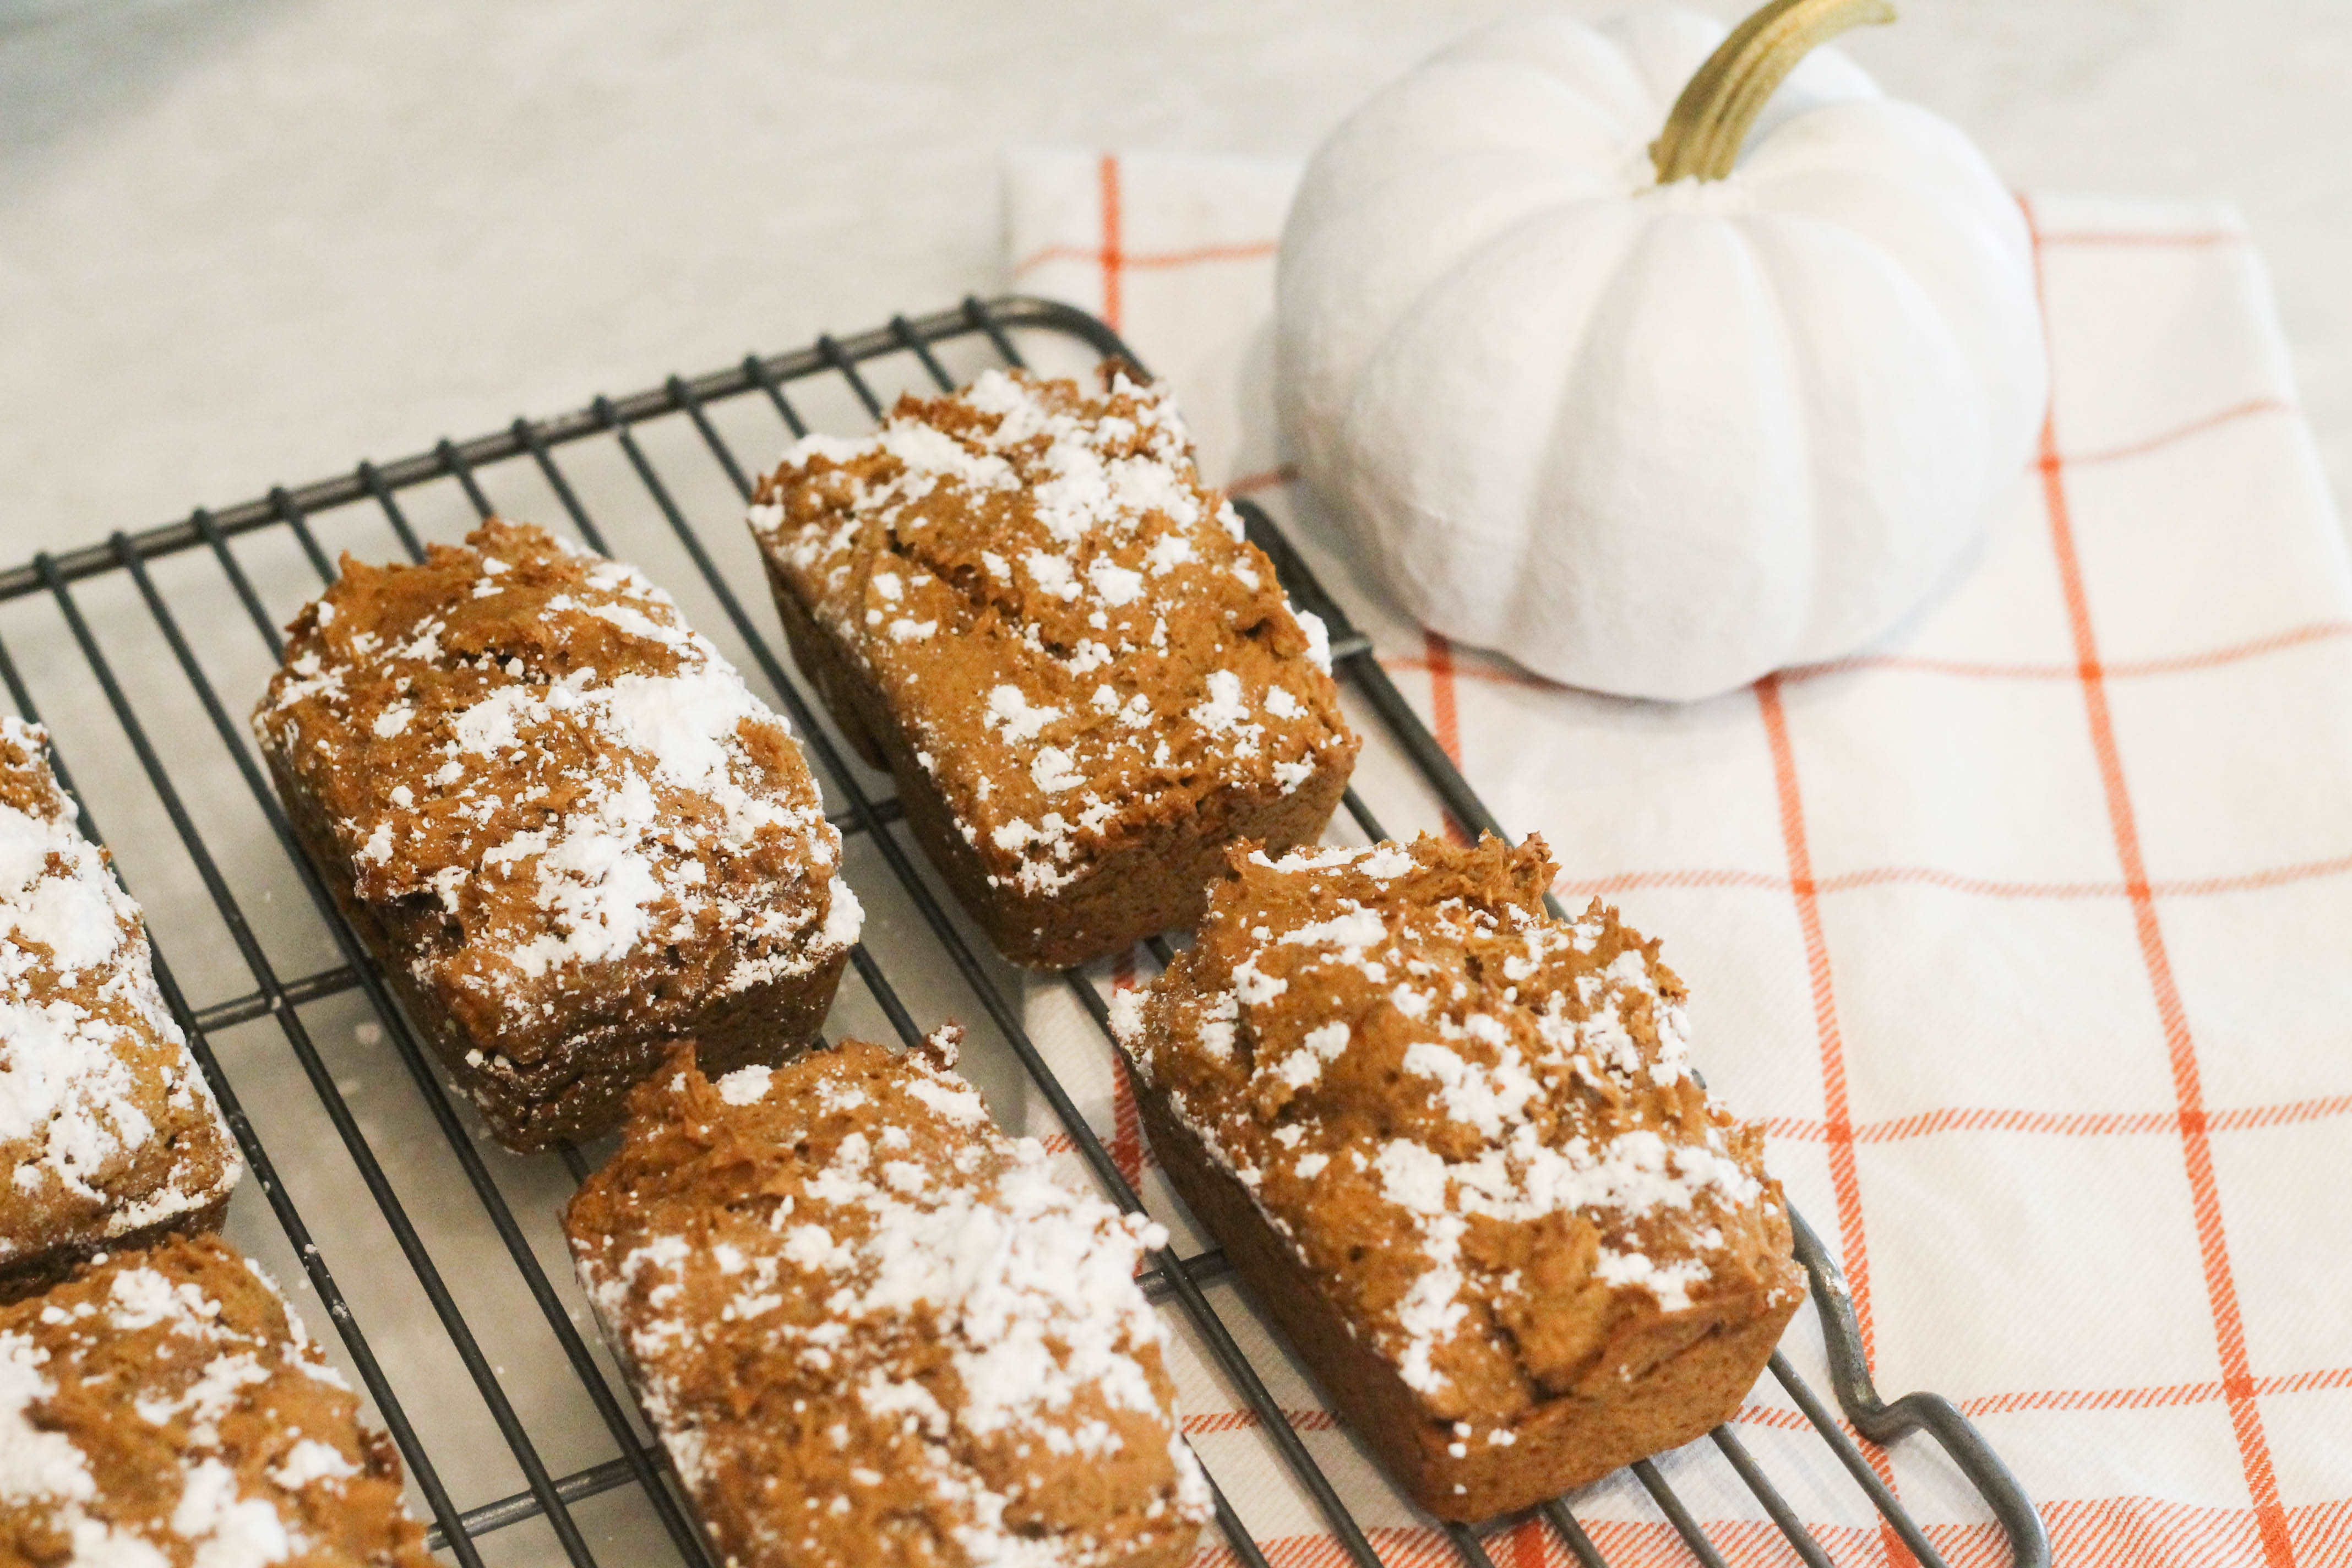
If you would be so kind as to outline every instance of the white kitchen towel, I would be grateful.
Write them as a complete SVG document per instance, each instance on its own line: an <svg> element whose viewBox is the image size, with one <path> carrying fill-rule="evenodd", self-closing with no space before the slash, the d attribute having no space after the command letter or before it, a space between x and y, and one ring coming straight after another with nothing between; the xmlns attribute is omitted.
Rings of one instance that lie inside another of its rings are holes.
<svg viewBox="0 0 2352 1568"><path fill-rule="evenodd" d="M2063 1563L2352 1563L2352 570L2294 390L2263 268L2232 213L2207 205L2030 198L2053 361L2054 412L1975 571L1951 596L1874 648L1700 704L1667 707L1590 697L1423 633L1348 566L1340 537L1280 467L1266 350L1275 249L1296 166L1228 159L1039 151L1007 163L1010 286L1073 301L1108 319L1191 411L1208 473L1275 510L1505 826L1548 838L1569 900L1603 895L1654 936L1692 988L1696 1053L1721 1096L1772 1130L1772 1159L1800 1207L1844 1257L1882 1390L1935 1389L1957 1399L2040 1501ZM1226 1386L1187 1352L1189 1429L1276 1563L1334 1562L1338 1552ZM1906 1559L1769 1379L1738 1429L1843 1563ZM1275 1393L1393 1562L1454 1562L1447 1540L1396 1500L1278 1354ZM1876 1459L1953 1563L2007 1560L1985 1511L1923 1438ZM1703 1443L1662 1465L1732 1562L1795 1560L1722 1459ZM1612 1563L1687 1562L1649 1499L1622 1476L1571 1500ZM1400 769L1367 769L1365 793L1403 826L1435 820ZM1139 1172L1147 1158L1107 1069L1089 1076L1116 1153ZM1499 1561L1567 1563L1559 1539L1533 1523L1487 1545ZM1231 1292L1217 1300L1247 1343L1267 1348ZM1811 1370L1818 1354L1801 1326L1789 1348Z"/></svg>

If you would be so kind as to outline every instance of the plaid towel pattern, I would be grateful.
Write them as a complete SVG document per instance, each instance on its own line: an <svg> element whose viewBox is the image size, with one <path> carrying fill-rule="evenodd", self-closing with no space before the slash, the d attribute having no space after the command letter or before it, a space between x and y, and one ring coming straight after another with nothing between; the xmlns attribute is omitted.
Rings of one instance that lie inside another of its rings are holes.
<svg viewBox="0 0 2352 1568"><path fill-rule="evenodd" d="M2028 197L2053 363L2054 405L2037 455L1963 584L1879 647L1689 707L1618 702L1553 686L1413 626L1358 574L1278 461L1268 380L1273 256L1296 165L1235 159L1035 151L1006 164L1009 285L1097 310L1179 390L1212 477L1276 510L1501 820L1549 839L1570 901L1604 896L1653 935L1692 987L1696 1050L1719 1093L1771 1128L1774 1167L1846 1264L1880 1387L1946 1392L1975 1420L2042 1506L2061 1563L2121 1565L2352 1563L2352 567L2303 416L2262 265L2234 215L2210 205ZM1287 1565L1339 1561L1339 1552L1211 1365L1183 1354L1189 1430L1271 1557ZM1769 1379L1736 1430L1841 1563L1909 1561ZM1214 1298L1390 1563L1452 1562L1447 1540L1396 1500L1227 1288ZM1952 1563L2004 1562L2002 1540L1965 1485L1923 1438L1873 1459ZM1036 991L1032 1021L1161 1215L1171 1212L1102 1048L1065 996ZM1789 1563L1788 1544L1704 1443L1661 1463L1729 1561ZM1573 1500L1612 1563L1688 1561L1654 1504L1622 1475ZM1443 824L1404 768L1370 754L1359 784L1394 830ZM1532 1523L1487 1546L1508 1564L1570 1562L1559 1538ZM1806 1317L1786 1348L1822 1388L1817 1330Z"/></svg>

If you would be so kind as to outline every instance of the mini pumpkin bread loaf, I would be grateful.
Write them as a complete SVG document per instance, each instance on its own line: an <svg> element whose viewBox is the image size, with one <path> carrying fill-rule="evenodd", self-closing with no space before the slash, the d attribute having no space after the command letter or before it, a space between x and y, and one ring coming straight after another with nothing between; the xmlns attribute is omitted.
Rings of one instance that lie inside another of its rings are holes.
<svg viewBox="0 0 2352 1568"><path fill-rule="evenodd" d="M1196 919L1229 844L1256 839L1278 850L1316 838L1340 797L1360 745L1340 715L1321 622L1292 607L1231 506L1200 483L1182 422L1164 393L1106 366L1100 390L992 371L953 397L901 399L878 434L861 439L806 437L761 483L751 515L794 655L866 760L892 772L913 833L1000 950L1016 963L1044 966L1080 963Z"/></svg>
<svg viewBox="0 0 2352 1568"><path fill-rule="evenodd" d="M1424 837L1413 845L1236 857L1192 947L1146 993L1121 993L1113 1023L1141 1081L1143 1121L1171 1180L1348 1420L1417 1502L1443 1517L1468 1521L1526 1506L1701 1435L1738 1408L1804 1293L1782 1195L1761 1163L1761 1127L1733 1121L1698 1086L1686 1061L1683 988L1655 951L1598 902L1573 923L1548 919L1540 900L1555 872L1539 840L1515 850L1490 837L1471 849Z"/></svg>
<svg viewBox="0 0 2352 1568"><path fill-rule="evenodd" d="M94 1250L159 1241L166 1232L216 1230L243 1163L157 985L140 910L108 872L106 852L84 838L46 760L47 732L12 717L0 717L0 1301L50 1285Z"/></svg>
<svg viewBox="0 0 2352 1568"><path fill-rule="evenodd" d="M860 925L859 903L838 875L839 844L790 731L708 642L684 625L673 602L632 568L570 547L539 528L491 520L458 548L436 545L424 563L375 567L345 559L340 581L292 622L282 666L254 721L296 833L409 1010L504 1144L523 1151L604 1131L619 1119L627 1089L658 1067L675 1038L692 1034L714 1066L774 1059L816 1035Z"/></svg>
<svg viewBox="0 0 2352 1568"><path fill-rule="evenodd" d="M209 1237L99 1258L46 1295L0 1309L0 1563L196 1568L284 1562L310 1568L429 1568L423 1528L403 1512L400 1466L388 1438L362 1426L357 1400L259 1269Z"/></svg>
<svg viewBox="0 0 2352 1568"><path fill-rule="evenodd" d="M1045 1568L1171 1568L1188 1560L1210 1504L1205 1480L1178 1433L1160 1327L1132 1276L1145 1247L1165 1243L1158 1228L1058 1184L1038 1143L1000 1134L976 1093L945 1068L957 1030L903 1058L860 1041L707 1080L685 1051L636 1093L622 1148L572 1200L565 1223L583 1282L722 1560L747 1568L1017 1564Z"/></svg>

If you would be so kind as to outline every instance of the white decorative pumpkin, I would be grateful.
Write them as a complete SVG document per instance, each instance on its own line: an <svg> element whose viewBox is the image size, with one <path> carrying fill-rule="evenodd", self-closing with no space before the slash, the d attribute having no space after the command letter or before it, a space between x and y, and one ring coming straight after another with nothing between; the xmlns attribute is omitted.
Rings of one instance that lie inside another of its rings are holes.
<svg viewBox="0 0 2352 1568"><path fill-rule="evenodd" d="M1281 242L1276 353L1284 430L1298 468L1404 606L1427 626L1562 682L1627 696L1690 700L1738 687L1779 668L1842 655L1885 633L1958 574L1994 504L2027 468L2046 405L2047 374L2029 236L2014 198L1961 132L1920 108L1888 100L1843 56L1805 51L1843 25L1890 16L1884 0L1779 0L1733 33L1686 11L1644 9L1596 29L1563 17L1511 22L1472 35L1374 98L1339 128L1307 168Z"/></svg>

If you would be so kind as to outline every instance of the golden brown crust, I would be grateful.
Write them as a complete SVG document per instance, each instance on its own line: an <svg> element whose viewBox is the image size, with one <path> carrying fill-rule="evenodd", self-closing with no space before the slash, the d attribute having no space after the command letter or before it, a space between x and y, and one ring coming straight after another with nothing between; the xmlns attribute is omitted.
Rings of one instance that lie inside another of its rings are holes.
<svg viewBox="0 0 2352 1568"><path fill-rule="evenodd" d="M1196 939L1140 1002L1125 1002L1114 1018L1141 1079L1144 1121L1171 1180L1324 1384L1326 1393L1421 1505L1465 1521L1524 1506L1699 1435L1736 1409L1803 1296L1783 1198L1761 1163L1761 1129L1732 1121L1700 1089L1686 1065L1680 984L1643 941L1597 903L1574 923L1546 919L1540 900L1554 872L1538 841L1516 852L1492 839L1465 850L1426 838L1412 846L1237 858Z"/></svg>
<svg viewBox="0 0 2352 1568"><path fill-rule="evenodd" d="M857 931L857 903L837 876L838 843L791 734L654 586L630 569L562 546L543 530L491 520L461 549L436 545L424 564L373 567L346 560L343 577L293 624L284 665L255 721L296 836L424 1033L508 1147L531 1149L601 1132L618 1121L626 1089L656 1067L673 1040L691 1032L719 1059L775 1059L814 1037Z"/></svg>
<svg viewBox="0 0 2352 1568"><path fill-rule="evenodd" d="M105 851L83 839L47 762L45 731L9 717L0 720L0 1073L8 1091L0 1097L0 1300L60 1277L81 1258L132 1236L210 1227L242 1172L241 1160L155 982L142 912L110 876Z"/></svg>
<svg viewBox="0 0 2352 1568"><path fill-rule="evenodd" d="M1208 1507L1204 1485L1178 1436L1160 1328L1132 1278L1143 1248L1164 1236L1055 1182L1035 1142L1003 1138L971 1089L932 1058L853 1041L775 1068L706 1079L686 1052L635 1093L622 1149L572 1200L565 1225L584 1286L723 1559L746 1564L975 1565L1005 1559L1095 1568L1171 1568L1186 1560Z"/></svg>
<svg viewBox="0 0 2352 1568"><path fill-rule="evenodd" d="M42 1297L0 1310L0 1448L10 1474L0 1492L0 1563L128 1562L142 1545L173 1566L273 1559L295 1568L426 1568L423 1528L404 1513L399 1463L388 1438L360 1425L359 1402L321 1357L271 1284L231 1248L209 1237L106 1255Z"/></svg>
<svg viewBox="0 0 2352 1568"><path fill-rule="evenodd" d="M882 432L860 442L808 437L761 484L751 517L793 653L861 756L892 772L916 836L1006 957L1039 967L1081 963L1195 918L1227 845L1250 838L1281 847L1313 838L1338 803L1360 745L1339 712L1318 622L1290 608L1264 554L1244 541L1232 508L1200 483L1181 424L1163 395L1107 367L1101 392L994 372L950 398L902 398Z"/></svg>

